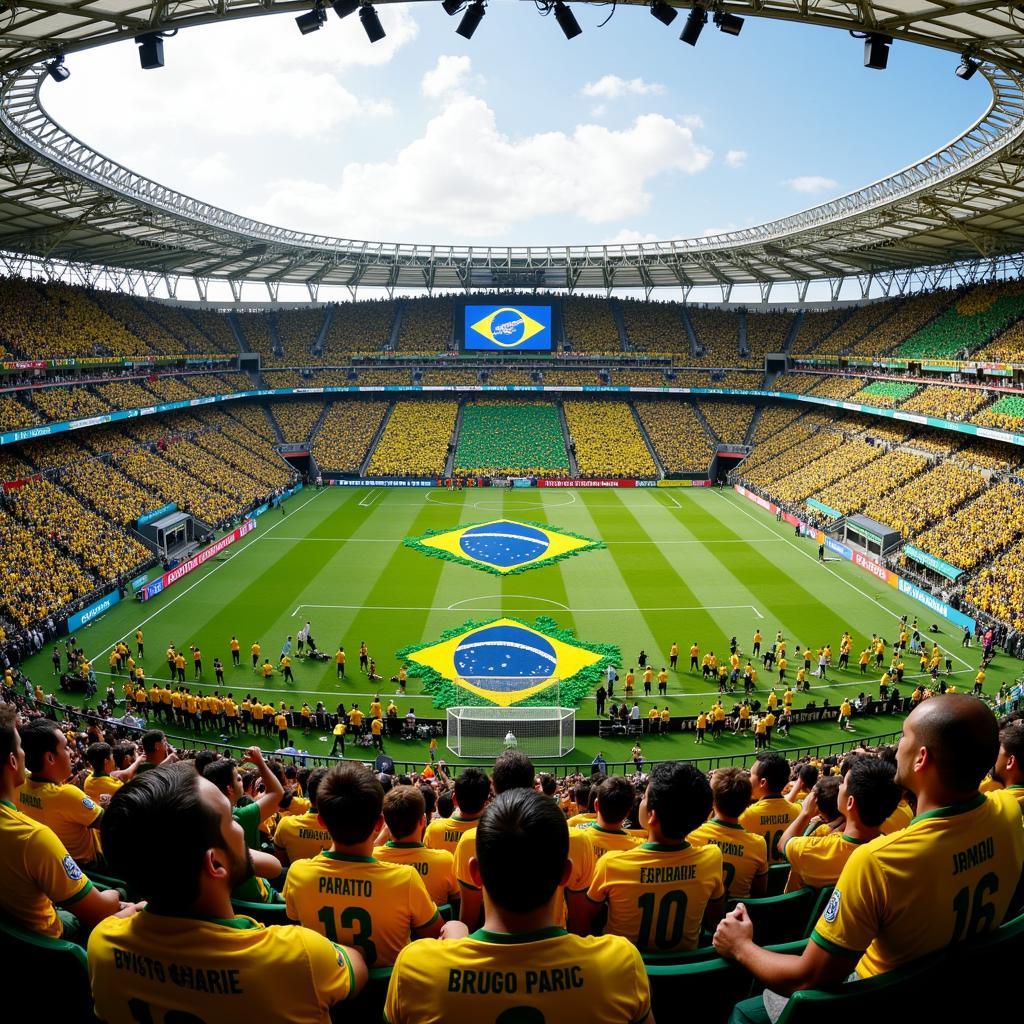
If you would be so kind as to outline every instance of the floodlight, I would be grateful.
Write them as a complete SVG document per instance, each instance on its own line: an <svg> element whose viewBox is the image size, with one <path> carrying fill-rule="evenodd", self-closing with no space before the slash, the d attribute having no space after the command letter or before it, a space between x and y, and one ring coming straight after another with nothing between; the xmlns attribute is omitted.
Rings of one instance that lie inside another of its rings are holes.
<svg viewBox="0 0 1024 1024"><path fill-rule="evenodd" d="M370 42L374 43L386 37L386 33L373 6L369 4L361 6L359 14L365 32Z"/></svg>
<svg viewBox="0 0 1024 1024"><path fill-rule="evenodd" d="M344 18L356 12L360 5L360 0L334 0L332 7L339 18Z"/></svg>
<svg viewBox="0 0 1024 1024"><path fill-rule="evenodd" d="M306 35L319 30L326 23L326 12L321 8L318 7L300 16L296 17L295 21L302 35Z"/></svg>
<svg viewBox="0 0 1024 1024"><path fill-rule="evenodd" d="M707 21L707 13L701 6L694 6L691 10L688 16L682 32L680 36L680 40L694 47Z"/></svg>
<svg viewBox="0 0 1024 1024"><path fill-rule="evenodd" d="M889 53L889 47L893 41L891 36L875 33L869 33L865 36L864 49L864 66L871 69L886 70Z"/></svg>
<svg viewBox="0 0 1024 1024"><path fill-rule="evenodd" d="M70 70L64 66L64 55L59 55L45 65L47 73L53 80L59 83L67 80L70 76Z"/></svg>
<svg viewBox="0 0 1024 1024"><path fill-rule="evenodd" d="M164 62L163 37L158 33L149 33L136 37L135 41L139 48L139 56L141 67L145 69L163 68Z"/></svg>
<svg viewBox="0 0 1024 1024"><path fill-rule="evenodd" d="M717 12L714 16L714 22L721 32L728 35L737 36L740 34L744 23L744 19L738 16L725 12Z"/></svg>
<svg viewBox="0 0 1024 1024"><path fill-rule="evenodd" d="M444 10L449 16L454 16L463 6L466 0L442 0L442 6Z"/></svg>
<svg viewBox="0 0 1024 1024"><path fill-rule="evenodd" d="M676 17L678 13L675 8L662 0L655 0L651 5L651 14L664 25L669 25Z"/></svg>
<svg viewBox="0 0 1024 1024"><path fill-rule="evenodd" d="M467 8L456 30L457 34L466 39L471 39L486 11L484 0L475 0Z"/></svg>
<svg viewBox="0 0 1024 1024"><path fill-rule="evenodd" d="M581 34L582 30L575 16L567 5L560 0L556 0L553 9L556 20L567 40L575 37Z"/></svg>
<svg viewBox="0 0 1024 1024"><path fill-rule="evenodd" d="M965 54L961 59L960 65L956 68L955 73L957 77L965 81L970 80L977 71L980 65L975 61Z"/></svg>

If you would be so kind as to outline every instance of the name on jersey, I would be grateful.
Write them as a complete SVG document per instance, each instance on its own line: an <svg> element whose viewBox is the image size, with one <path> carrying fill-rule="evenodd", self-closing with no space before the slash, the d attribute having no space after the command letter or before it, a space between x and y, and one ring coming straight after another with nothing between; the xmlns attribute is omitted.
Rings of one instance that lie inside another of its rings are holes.
<svg viewBox="0 0 1024 1024"><path fill-rule="evenodd" d="M21 791L19 794L19 801L23 804L39 809L42 809L43 805L42 800L37 796Z"/></svg>
<svg viewBox="0 0 1024 1024"><path fill-rule="evenodd" d="M298 838L319 841L330 841L331 838L329 833L325 831L314 830L301 827L298 830Z"/></svg>
<svg viewBox="0 0 1024 1024"><path fill-rule="evenodd" d="M719 848L724 856L730 856L742 858L745 854L745 847L740 844L730 843L718 840L710 840L710 844Z"/></svg>
<svg viewBox="0 0 1024 1024"><path fill-rule="evenodd" d="M788 814L781 814L777 815L759 815L759 821L761 825L787 825L791 823L792 819Z"/></svg>
<svg viewBox="0 0 1024 1024"><path fill-rule="evenodd" d="M658 867L646 867L640 869L639 878L640 883L649 885L692 880L696 879L696 865L670 865Z"/></svg>
<svg viewBox="0 0 1024 1024"><path fill-rule="evenodd" d="M954 876L970 869L993 858L995 853L994 848L994 841L992 837L988 837L965 850L955 853L952 858Z"/></svg>
<svg viewBox="0 0 1024 1024"><path fill-rule="evenodd" d="M457 844L464 833L462 830L444 830L444 844Z"/></svg>
<svg viewBox="0 0 1024 1024"><path fill-rule="evenodd" d="M197 968L190 965L173 962L167 965L157 959L114 948L114 964L115 968L158 983L172 983L178 987L211 994L242 994L243 989L239 981L239 969L215 969Z"/></svg>
<svg viewBox="0 0 1024 1024"><path fill-rule="evenodd" d="M319 876L319 890L320 894L354 897L372 897L372 881L368 880L331 876Z"/></svg>
<svg viewBox="0 0 1024 1024"><path fill-rule="evenodd" d="M582 988L584 984L582 967L575 965L566 967L557 967L520 972L514 971L483 971L463 969L449 969L448 992L479 995L513 994L522 991L529 994L552 993Z"/></svg>

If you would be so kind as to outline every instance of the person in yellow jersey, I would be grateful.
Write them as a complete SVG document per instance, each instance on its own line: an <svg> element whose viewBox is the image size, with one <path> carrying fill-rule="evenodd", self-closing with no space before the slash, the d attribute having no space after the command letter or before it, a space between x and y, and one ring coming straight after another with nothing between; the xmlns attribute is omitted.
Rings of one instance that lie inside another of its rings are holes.
<svg viewBox="0 0 1024 1024"><path fill-rule="evenodd" d="M557 923L564 924L586 900L586 892L591 880L594 864L592 847L581 829L565 826L569 836L569 854L573 867L568 880L559 890L565 895L557 906ZM460 889L460 920L470 928L477 927L484 909L481 888L474 880L469 864L476 856L476 827L463 833L455 850L455 870ZM492 785L495 796L516 789L534 789L536 774L532 761L524 754L515 750L506 750L496 759L492 775Z"/></svg>
<svg viewBox="0 0 1024 1024"><path fill-rule="evenodd" d="M1004 786L1006 791L1024 808L1024 719L1011 716L1002 727L999 734L1000 746L992 773L992 780Z"/></svg>
<svg viewBox="0 0 1024 1024"><path fill-rule="evenodd" d="M699 744L703 744L705 739L705 735L708 723L708 716L702 709L696 717L695 728L695 743Z"/></svg>
<svg viewBox="0 0 1024 1024"><path fill-rule="evenodd" d="M685 838L707 819L712 807L711 789L705 776L695 766L678 762L663 762L653 766L640 807L640 824L647 828L650 841L628 851L607 854L597 862L587 895L586 918L580 926L589 932L602 908L608 907L604 933L625 936L642 952L665 953L696 949L702 922L713 928L724 912L723 854L716 846L692 847Z"/></svg>
<svg viewBox="0 0 1024 1024"><path fill-rule="evenodd" d="M112 747L104 741L90 744L86 751L85 758L91 769L84 779L82 787L87 796L100 806L105 807L118 789L135 775L143 759L141 752L130 766L116 771Z"/></svg>
<svg viewBox="0 0 1024 1024"><path fill-rule="evenodd" d="M569 816L567 823L570 829L589 827L597 822L597 814L595 806L598 787L603 777L603 773L597 776L585 777L581 779L574 785L572 790L575 813Z"/></svg>
<svg viewBox="0 0 1024 1024"><path fill-rule="evenodd" d="M428 824L424 837L424 844L427 848L447 851L453 854L463 834L476 826L490 796L490 779L484 771L475 767L467 767L455 778L453 790L454 813L446 818L437 818Z"/></svg>
<svg viewBox="0 0 1024 1024"><path fill-rule="evenodd" d="M759 629L756 629L753 636L752 657L758 657L761 653L761 646L763 641L763 637Z"/></svg>
<svg viewBox="0 0 1024 1024"><path fill-rule="evenodd" d="M783 860L778 844L784 832L800 811L800 806L787 800L782 794L789 782L790 769L788 760L780 754L769 751L761 751L749 772L754 802L740 817L740 823L746 829L764 837L767 845L770 863L779 863Z"/></svg>
<svg viewBox="0 0 1024 1024"><path fill-rule="evenodd" d="M80 939L82 931L91 928L106 916L119 911L121 905L117 891L96 889L52 830L19 811L16 805L19 790L25 781L25 756L20 741L13 705L0 705L0 870L4 876L0 889L0 914L28 930L53 938Z"/></svg>
<svg viewBox="0 0 1024 1024"><path fill-rule="evenodd" d="M288 815L281 818L274 833L275 854L285 867L297 860L312 857L331 847L332 842L330 834L320 821L316 805L316 798L319 785L328 769L318 768L309 774L306 785L306 792L310 805L305 813Z"/></svg>
<svg viewBox="0 0 1024 1024"><path fill-rule="evenodd" d="M844 697L840 705L837 721L839 730L853 731L851 723L852 710L852 706L848 698Z"/></svg>
<svg viewBox="0 0 1024 1024"><path fill-rule="evenodd" d="M739 818L751 800L751 786L748 773L743 769L735 767L714 769L710 780L713 802L712 818L686 836L691 846L697 847L710 844L718 847L722 854L723 881L727 897L761 897L766 894L768 866L767 848L763 836L746 831L739 822Z"/></svg>
<svg viewBox="0 0 1024 1024"><path fill-rule="evenodd" d="M635 674L634 670L632 667L627 673L625 679L625 696L632 697L634 692Z"/></svg>
<svg viewBox="0 0 1024 1024"><path fill-rule="evenodd" d="M247 1024L256 1019L285 1020L299 1024L328 1024L331 1007L357 993L366 980L366 967L358 950L338 945L306 929L292 926L264 926L233 911L230 895L252 871L241 825L233 818L229 800L185 762L139 777L124 787L112 802L102 835L113 869L147 900L146 910L127 919L108 918L93 930L88 949L90 977L97 1015L108 1024L136 1024L141 1014L147 1020L189 1019L231 1024ZM143 970L125 966L143 964Z"/></svg>
<svg viewBox="0 0 1024 1024"><path fill-rule="evenodd" d="M239 667L240 663L240 644L235 635L232 635L229 645L233 667Z"/></svg>
<svg viewBox="0 0 1024 1024"><path fill-rule="evenodd" d="M806 828L819 811L814 791L804 801L800 813L787 829L779 843L784 859L792 865L785 892L793 892L804 886L820 889L835 884L854 849L878 837L881 833L881 825L892 813L899 802L901 791L895 782L895 766L889 761L871 756L846 758L837 798L837 809L844 819L844 827L821 835L805 835Z"/></svg>
<svg viewBox="0 0 1024 1024"><path fill-rule="evenodd" d="M179 651L175 656L175 672L179 683L184 683L185 679L185 669L186 661L184 655Z"/></svg>
<svg viewBox="0 0 1024 1024"><path fill-rule="evenodd" d="M689 654L690 654L690 671L695 672L698 667L698 660L700 652L698 644L695 641L691 646Z"/></svg>
<svg viewBox="0 0 1024 1024"><path fill-rule="evenodd" d="M478 829L478 848L470 862L473 883L483 894L485 912L483 927L469 935L467 927L453 922L446 926L446 941L416 941L401 951L392 973L385 1006L385 1020L391 1024L473 1024L495 1020L568 1021L584 1013L592 1024L653 1024L648 980L639 952L620 936L572 936L558 925L562 890L573 872L564 818L554 802L531 789L518 788L501 793L485 812Z"/></svg>
<svg viewBox="0 0 1024 1024"><path fill-rule="evenodd" d="M454 871L454 856L446 850L429 849L421 841L426 827L426 806L423 794L417 786L406 785L392 788L385 796L383 806L384 819L391 837L388 842L374 847L373 855L379 862L410 865L419 873L430 897L439 906L458 902L459 890Z"/></svg>
<svg viewBox="0 0 1024 1024"><path fill-rule="evenodd" d="M390 966L409 939L438 937L443 922L417 870L407 865L378 862L372 855L375 837L383 826L383 788L374 774L360 763L345 763L330 768L316 791L319 815L332 837L332 847L315 857L293 862L283 890L289 918L330 938L360 948L369 967Z"/></svg>
<svg viewBox="0 0 1024 1024"><path fill-rule="evenodd" d="M896 782L916 796L918 813L908 827L858 847L847 861L832 896L800 957L771 953L753 943L751 921L742 903L726 916L713 938L718 953L736 960L768 988L763 996L737 1005L734 1020L766 1020L795 989L833 988L855 971L860 979L885 974L920 958L998 927L1008 912L1024 866L1024 834L1019 803L1005 793L980 794L977 787L999 753L998 723L983 703L965 694L922 703L905 718L898 748Z"/></svg>
<svg viewBox="0 0 1024 1024"><path fill-rule="evenodd" d="M623 823L633 809L635 790L631 782L623 776L612 776L603 780L596 788L595 807L596 817L594 822L580 829L592 845L595 863L607 853L634 849L639 841L624 831Z"/></svg>
<svg viewBox="0 0 1024 1024"><path fill-rule="evenodd" d="M136 639L137 655L141 660L144 656L144 638L142 629L141 628L137 630L135 635Z"/></svg>
<svg viewBox="0 0 1024 1024"><path fill-rule="evenodd" d="M100 854L97 831L103 811L101 807L76 786L67 783L73 767L66 734L52 720L34 719L20 730L26 765L31 774L18 793L18 810L52 830L79 866L84 867L99 860Z"/></svg>
<svg viewBox="0 0 1024 1024"><path fill-rule="evenodd" d="M677 671L677 666L679 651L679 647L677 642L673 641L670 647L669 656L669 666L672 671Z"/></svg>

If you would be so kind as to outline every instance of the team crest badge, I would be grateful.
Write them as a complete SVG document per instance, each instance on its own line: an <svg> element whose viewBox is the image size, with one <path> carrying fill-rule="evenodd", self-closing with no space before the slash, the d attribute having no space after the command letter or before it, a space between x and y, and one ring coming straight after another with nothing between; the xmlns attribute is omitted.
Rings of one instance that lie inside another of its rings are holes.
<svg viewBox="0 0 1024 1024"><path fill-rule="evenodd" d="M841 896L839 890L835 889L829 899L823 914L825 921L830 924L835 922L838 915Z"/></svg>
<svg viewBox="0 0 1024 1024"><path fill-rule="evenodd" d="M62 861L62 865L67 875L72 881L76 881L82 878L83 873L81 869L70 855L66 855Z"/></svg>
<svg viewBox="0 0 1024 1024"><path fill-rule="evenodd" d="M567 557L605 546L600 542L547 525L499 519L490 522L455 528L406 539L405 544L425 554L459 562L481 570L500 575L514 574L549 564Z"/></svg>

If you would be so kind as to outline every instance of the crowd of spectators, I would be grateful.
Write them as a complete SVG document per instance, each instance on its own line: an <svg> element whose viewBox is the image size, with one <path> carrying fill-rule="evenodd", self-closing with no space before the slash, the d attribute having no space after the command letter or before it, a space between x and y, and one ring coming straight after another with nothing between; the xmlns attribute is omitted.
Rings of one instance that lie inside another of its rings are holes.
<svg viewBox="0 0 1024 1024"><path fill-rule="evenodd" d="M609 300L602 298L578 296L562 298L561 303L564 333L567 346L575 353L592 354L612 354L621 352L623 347L616 321Z"/></svg>
<svg viewBox="0 0 1024 1024"><path fill-rule="evenodd" d="M264 442L250 433L242 442L214 427L211 421L211 428L194 434L194 443L225 463L254 480L260 497L272 490L285 487L288 483L291 475L282 459Z"/></svg>
<svg viewBox="0 0 1024 1024"><path fill-rule="evenodd" d="M837 430L811 430L804 440L791 444L792 438L798 434L794 428L789 428L793 432L791 437L781 438L782 446L776 454L767 459L761 458L751 465L749 459L742 464L741 473L750 483L773 492L778 483L793 474L792 488L787 487L787 492L802 490L799 474L813 463L835 452L842 447L847 439L843 433ZM782 500L801 500L806 494L795 494ZM842 471L839 459L840 469L826 484L837 478Z"/></svg>
<svg viewBox="0 0 1024 1024"><path fill-rule="evenodd" d="M683 323L681 304L676 302L650 302L632 299L619 299L619 304L628 340L632 348L650 353L683 353L688 356L692 353L689 338Z"/></svg>
<svg viewBox="0 0 1024 1024"><path fill-rule="evenodd" d="M864 356L886 354L899 345L936 316L955 298L955 292L943 291L917 294L897 302L896 307L886 319L877 325L867 334L849 348L848 354Z"/></svg>
<svg viewBox="0 0 1024 1024"><path fill-rule="evenodd" d="M895 381L874 381L851 396L851 400L862 404L888 408L893 408L912 396L918 390L918 384Z"/></svg>
<svg viewBox="0 0 1024 1024"><path fill-rule="evenodd" d="M30 408L13 396L0 396L0 431L11 431L33 426L41 422L41 418L36 411Z"/></svg>
<svg viewBox="0 0 1024 1024"><path fill-rule="evenodd" d="M794 355L812 354L851 313L849 306L842 308L817 311L805 310L800 325L789 349Z"/></svg>
<svg viewBox="0 0 1024 1024"><path fill-rule="evenodd" d="M456 369L427 369L422 374L421 383L425 385L438 386L455 386L459 387L468 386L477 386L480 382L480 376L479 371L472 369Z"/></svg>
<svg viewBox="0 0 1024 1024"><path fill-rule="evenodd" d="M696 360L706 365L725 367L735 367L739 361L739 318L737 312L707 307L688 306L686 312L695 335L697 344Z"/></svg>
<svg viewBox="0 0 1024 1024"><path fill-rule="evenodd" d="M613 385L633 388L644 387L666 387L670 384L664 370L632 370L625 369L613 371L610 375L610 380Z"/></svg>
<svg viewBox="0 0 1024 1024"><path fill-rule="evenodd" d="M588 402L567 400L564 404L564 413L580 476L594 478L649 478L657 475L657 468L638 426L632 409L627 402Z"/></svg>
<svg viewBox="0 0 1024 1024"><path fill-rule="evenodd" d="M226 405L225 411L243 427L271 444L277 443L277 437L268 418L268 414L265 407L259 404L244 402L233 402Z"/></svg>
<svg viewBox="0 0 1024 1024"><path fill-rule="evenodd" d="M306 443L324 410L324 402L321 398L311 399L302 399L290 398L270 402L269 407L271 414L280 428L285 443Z"/></svg>
<svg viewBox="0 0 1024 1024"><path fill-rule="evenodd" d="M61 472L59 479L80 501L93 507L107 520L124 528L133 527L139 516L160 506L161 502L156 496L118 470L116 460L109 462L94 458L85 458L68 466Z"/></svg>
<svg viewBox="0 0 1024 1024"><path fill-rule="evenodd" d="M380 352L389 340L396 313L396 306L393 300L382 299L365 301L337 303L333 305L333 315L325 336L321 361L328 364L352 353ZM440 345L437 350L443 349L445 345Z"/></svg>
<svg viewBox="0 0 1024 1024"><path fill-rule="evenodd" d="M92 389L84 385L36 388L31 392L31 400L46 421L63 421L100 415L110 410L110 405L96 394Z"/></svg>
<svg viewBox="0 0 1024 1024"><path fill-rule="evenodd" d="M442 353L452 348L453 301L445 298L413 298L404 300L399 331L398 352Z"/></svg>
<svg viewBox="0 0 1024 1024"><path fill-rule="evenodd" d="M691 404L683 401L636 401L634 406L663 466L668 473L690 474L707 473L716 450L714 442L707 432Z"/></svg>
<svg viewBox="0 0 1024 1024"><path fill-rule="evenodd" d="M212 524L219 524L237 513L240 504L218 489L215 481L208 478L201 479L178 465L174 459L142 448L137 448L122 454L119 460L119 468L134 480L155 492L161 499L160 504L176 502L182 510L191 512L202 521ZM168 452L182 442L173 442L167 446ZM189 457L186 449L184 461ZM197 466L197 471L202 473L202 468Z"/></svg>
<svg viewBox="0 0 1024 1024"><path fill-rule="evenodd" d="M928 459L922 455L896 448L842 477L813 497L845 516L862 510L868 502L881 492L898 487L925 472L928 466Z"/></svg>
<svg viewBox="0 0 1024 1024"><path fill-rule="evenodd" d="M744 444L756 407L750 403L708 400L697 400L697 407L703 415L720 443L736 445Z"/></svg>
<svg viewBox="0 0 1024 1024"><path fill-rule="evenodd" d="M279 357L275 336L275 326L273 322L273 314L269 311L258 312L244 313L237 312L233 314L236 323L250 350L261 354L261 366L290 364ZM307 360L297 359L300 363L308 360L310 344L306 350Z"/></svg>
<svg viewBox="0 0 1024 1024"><path fill-rule="evenodd" d="M171 333L186 339L197 331L203 338L190 343L204 352L218 352L236 354L241 350L227 315L208 309L192 309L185 311L172 306L154 303L154 314L165 323Z"/></svg>
<svg viewBox="0 0 1024 1024"><path fill-rule="evenodd" d="M325 361L322 356L317 360L310 357L310 353L313 349L323 325L327 310L321 307L308 308L282 308L275 311L274 318L277 335L283 355L283 362L287 365L308 365L315 361Z"/></svg>
<svg viewBox="0 0 1024 1024"><path fill-rule="evenodd" d="M454 469L473 475L491 473L521 475L568 476L570 467L558 407L552 403L528 404L497 400L486 400L464 406L455 456Z"/></svg>
<svg viewBox="0 0 1024 1024"><path fill-rule="evenodd" d="M835 445L832 437L823 431L818 431L817 446L808 441L801 447L800 464L793 466L792 452L786 453L757 471L757 477L752 481L770 489L772 494L785 503L796 503L813 496L848 474L853 473L879 456L880 449L863 440L841 438L841 444ZM766 482L773 474L776 478L770 484ZM782 470L790 466L790 472L784 475ZM816 459L815 451L822 452Z"/></svg>
<svg viewBox="0 0 1024 1024"><path fill-rule="evenodd" d="M537 383L534 379L533 371L524 370L496 369L485 371L485 384L492 386L530 386Z"/></svg>
<svg viewBox="0 0 1024 1024"><path fill-rule="evenodd" d="M770 405L762 408L757 418L751 438L751 442L756 448L777 435L784 429L794 423L802 414L802 409L783 405Z"/></svg>
<svg viewBox="0 0 1024 1024"><path fill-rule="evenodd" d="M367 472L371 476L424 477L439 477L443 475L458 411L458 403L447 401L407 401L396 403L370 460Z"/></svg>
<svg viewBox="0 0 1024 1024"><path fill-rule="evenodd" d="M884 300L856 308L826 336L817 344L814 350L815 354L828 355L839 355L875 330L889 317L900 300Z"/></svg>
<svg viewBox="0 0 1024 1024"><path fill-rule="evenodd" d="M358 473L388 408L388 403L383 401L343 401L330 404L321 424L313 439L312 455L320 470L347 473Z"/></svg>
<svg viewBox="0 0 1024 1024"><path fill-rule="evenodd" d="M393 368L381 367L360 368L355 383L359 386L406 386L410 384L412 371L407 367L397 367Z"/></svg>
<svg viewBox="0 0 1024 1024"><path fill-rule="evenodd" d="M988 408L971 416L972 422L982 425L995 427L1015 432L1019 432L1024 420L1024 397L1013 395L1002 397Z"/></svg>
<svg viewBox="0 0 1024 1024"><path fill-rule="evenodd" d="M984 489L986 481L982 474L947 461L900 486L880 494L865 507L866 515L897 530L906 538L923 530Z"/></svg>
<svg viewBox="0 0 1024 1024"><path fill-rule="evenodd" d="M857 392L863 389L868 383L865 379L858 377L840 376L830 377L820 377L817 383L813 385L807 393L821 397L844 401L849 399Z"/></svg>
<svg viewBox="0 0 1024 1024"><path fill-rule="evenodd" d="M134 336L142 340L151 352L167 355L176 355L185 352L208 354L205 347L195 348L182 344L182 340L173 335L148 313L156 303L149 302L144 305L132 296L113 292L95 290L90 293L90 298L102 310L125 326Z"/></svg>
<svg viewBox="0 0 1024 1024"><path fill-rule="evenodd" d="M161 402L174 402L189 401L195 398L197 394L196 390L188 385L185 379L164 375L154 376L147 380L147 387L157 398Z"/></svg>
<svg viewBox="0 0 1024 1024"><path fill-rule="evenodd" d="M261 375L267 388L275 389L290 388L303 388L314 386L311 377L307 377L296 370L263 370Z"/></svg>
<svg viewBox="0 0 1024 1024"><path fill-rule="evenodd" d="M955 421L974 420L976 413L988 402L988 395L981 389L960 388L952 386L925 386L900 404L900 408L905 411Z"/></svg>
<svg viewBox="0 0 1024 1024"><path fill-rule="evenodd" d="M795 315L792 311L772 311L760 313L748 309L745 313L746 327L747 356L740 359L739 365L763 365L764 356L771 353L779 353L783 351L791 329Z"/></svg>
<svg viewBox="0 0 1024 1024"><path fill-rule="evenodd" d="M1018 630L1024 630L1024 539L1019 539L990 564L982 567L978 573L967 581L965 589L965 599L979 609Z"/></svg>

